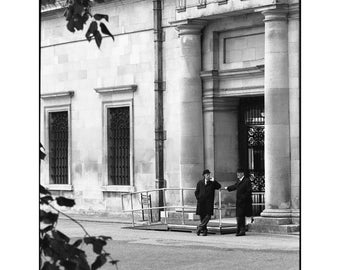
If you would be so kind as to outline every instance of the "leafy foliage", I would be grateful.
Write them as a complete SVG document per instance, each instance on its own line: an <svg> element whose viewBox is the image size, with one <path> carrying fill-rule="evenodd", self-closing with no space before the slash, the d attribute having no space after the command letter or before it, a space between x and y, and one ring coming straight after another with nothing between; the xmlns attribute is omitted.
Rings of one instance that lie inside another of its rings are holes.
<svg viewBox="0 0 340 270"><path fill-rule="evenodd" d="M95 270L100 268L107 262L117 267L118 261L111 258L111 255L104 250L104 246L107 244L107 240L111 240L111 237L101 235L97 237L89 235L85 229L80 223L59 210L52 204L55 202L60 206L71 207L75 205L75 200L60 196L54 198L49 190L41 185L39 186L40 196L40 208L44 207L45 210L40 209L39 219L40 221L40 270L59 270L63 269L68 270ZM75 240L72 244L70 237L56 229L59 214L62 214L80 226L83 230L85 234L83 238ZM97 256L93 263L89 264L86 254L80 247L83 243L92 245L93 251ZM40 159L44 159L45 156L41 154L43 148L40 144ZM46 210L46 206L51 209Z"/></svg>
<svg viewBox="0 0 340 270"><path fill-rule="evenodd" d="M114 36L110 32L107 27L104 23L104 21L109 22L109 16L105 14L91 14L91 8L94 2L101 3L105 0L66 0L65 5L65 11L64 16L67 22L66 27L70 32L74 33L77 31L82 31L88 22L91 21L85 36L89 42L94 38L96 43L99 49L100 48L103 35L109 35L114 41ZM57 0L41 0L41 5L55 4ZM101 24L99 29L98 24Z"/></svg>

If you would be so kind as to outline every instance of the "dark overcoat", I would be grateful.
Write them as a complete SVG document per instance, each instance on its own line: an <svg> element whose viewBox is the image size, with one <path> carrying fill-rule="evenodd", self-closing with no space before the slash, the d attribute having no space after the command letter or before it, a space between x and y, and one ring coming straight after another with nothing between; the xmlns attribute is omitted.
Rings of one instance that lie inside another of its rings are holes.
<svg viewBox="0 0 340 270"><path fill-rule="evenodd" d="M227 190L230 191L236 190L236 216L238 217L242 217L246 216L248 217L252 216L252 188L250 179L246 177L244 177L241 182L240 180L235 184L227 187Z"/></svg>
<svg viewBox="0 0 340 270"><path fill-rule="evenodd" d="M216 180L207 182L207 185L205 185L205 180L203 179L198 182L196 187L195 194L197 200L197 204L196 213L198 215L204 216L210 214L208 215L213 215L215 190L221 188L221 186Z"/></svg>

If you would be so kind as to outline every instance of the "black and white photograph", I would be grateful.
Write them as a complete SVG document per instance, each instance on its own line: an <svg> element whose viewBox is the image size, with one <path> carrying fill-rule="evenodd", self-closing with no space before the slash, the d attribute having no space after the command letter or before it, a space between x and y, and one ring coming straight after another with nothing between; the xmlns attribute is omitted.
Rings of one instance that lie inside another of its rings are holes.
<svg viewBox="0 0 340 270"><path fill-rule="evenodd" d="M4 99L14 119L8 123L15 125L15 130L10 128L13 143L7 140L6 157L11 163L6 178L10 185L6 203L14 201L16 210L10 210L20 221L13 220L7 237L14 257L3 269L73 270L114 269L124 270L147 269L191 270L202 269L261 270L336 269L333 252L336 247L326 244L337 232L337 211L327 207L335 205L332 182L339 182L337 167L338 156L328 154L338 142L337 120L337 98L327 94L337 89L328 80L312 81L324 72L334 80L337 67L329 66L322 61L335 59L339 42L323 42L322 36L339 35L333 30L315 22L317 14L326 12L314 7L312 11L298 0L41 0L30 10L13 11L9 18L16 21L9 30L17 39L3 38L10 50L21 50L20 54L2 52L19 62L24 62L25 76L21 77L21 70L6 78L6 90L8 81L13 86L25 91L33 103L20 94ZM312 26L304 27L300 20L308 13L315 20ZM330 249L332 260L319 258L326 247ZM314 41L329 45L329 49L316 46L305 50ZM15 144L23 138L29 150ZM7 68L15 73L16 67L10 63ZM25 185L13 184L18 177ZM29 106L30 110L21 109L21 103ZM25 263L18 245L24 250ZM15 268L15 260L23 265ZM303 74L311 69L312 76ZM28 16L33 21L25 25ZM304 34L312 39L303 40ZM318 2L320 8L327 4Z"/></svg>

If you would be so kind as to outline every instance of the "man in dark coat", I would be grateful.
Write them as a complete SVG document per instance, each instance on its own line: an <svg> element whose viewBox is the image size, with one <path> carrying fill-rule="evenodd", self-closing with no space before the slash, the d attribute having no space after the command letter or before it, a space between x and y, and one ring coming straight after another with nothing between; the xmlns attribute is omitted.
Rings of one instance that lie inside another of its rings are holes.
<svg viewBox="0 0 340 270"><path fill-rule="evenodd" d="M244 170L240 168L237 172L237 176L238 180L236 184L224 188L230 191L236 190L236 209L237 227L237 231L236 236L244 236L246 230L245 217L248 216L248 217L252 216L252 188L250 179L247 177L245 177Z"/></svg>
<svg viewBox="0 0 340 270"><path fill-rule="evenodd" d="M201 222L197 230L197 235L200 235L201 232L203 232L203 236L207 236L207 225L210 219L213 214L214 204L214 200L215 190L221 188L221 186L214 178L210 176L210 170L204 170L203 173L204 179L200 180L197 184L195 192L196 200L197 198L197 203L196 214L201 216L200 217Z"/></svg>

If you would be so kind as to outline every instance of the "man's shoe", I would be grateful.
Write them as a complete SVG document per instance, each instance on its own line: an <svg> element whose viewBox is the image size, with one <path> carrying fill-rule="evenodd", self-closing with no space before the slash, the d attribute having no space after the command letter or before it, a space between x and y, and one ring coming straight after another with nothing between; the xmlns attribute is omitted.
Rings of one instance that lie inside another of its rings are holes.
<svg viewBox="0 0 340 270"><path fill-rule="evenodd" d="M198 228L196 232L197 235L199 236L202 230L201 228Z"/></svg>
<svg viewBox="0 0 340 270"><path fill-rule="evenodd" d="M207 236L207 231L206 229L203 233L203 236Z"/></svg>
<svg viewBox="0 0 340 270"><path fill-rule="evenodd" d="M243 236L247 235L243 232L239 233L237 233L236 236Z"/></svg>

